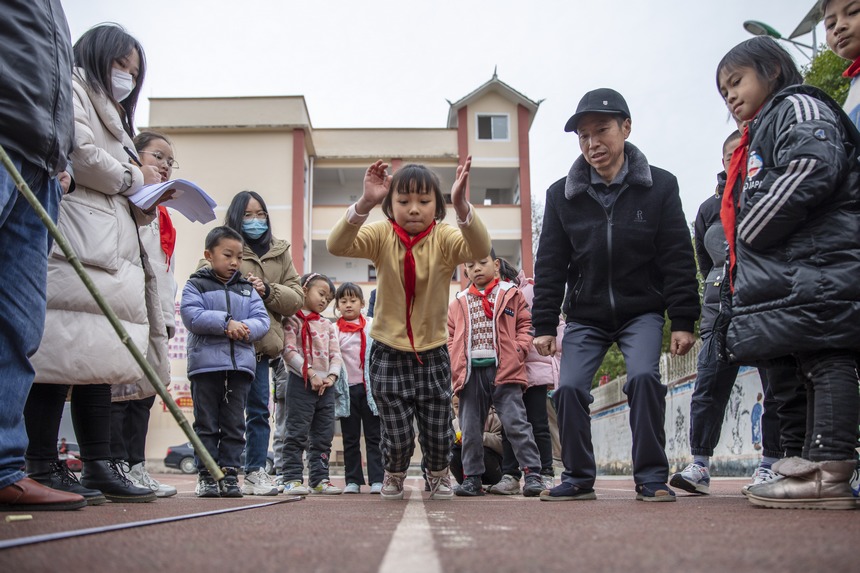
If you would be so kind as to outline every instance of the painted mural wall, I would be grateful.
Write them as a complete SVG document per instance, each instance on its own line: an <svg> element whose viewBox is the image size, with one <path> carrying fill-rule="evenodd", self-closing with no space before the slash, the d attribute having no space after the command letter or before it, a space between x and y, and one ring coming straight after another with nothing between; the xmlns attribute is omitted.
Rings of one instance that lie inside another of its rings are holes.
<svg viewBox="0 0 860 573"><path fill-rule="evenodd" d="M736 476L751 475L757 466L761 456L761 419L763 398L760 379L757 369L744 367L740 371L733 389L724 417L721 436L710 465L711 475ZM632 474L631 448L632 442L629 420L629 410L625 396L620 389L623 381L617 380L609 383L618 387L599 387L595 393L616 395L616 404L592 410L592 432L595 457L600 474ZM666 399L666 449L671 471L678 471L691 461L689 434L690 404L695 379L694 375L670 384Z"/></svg>

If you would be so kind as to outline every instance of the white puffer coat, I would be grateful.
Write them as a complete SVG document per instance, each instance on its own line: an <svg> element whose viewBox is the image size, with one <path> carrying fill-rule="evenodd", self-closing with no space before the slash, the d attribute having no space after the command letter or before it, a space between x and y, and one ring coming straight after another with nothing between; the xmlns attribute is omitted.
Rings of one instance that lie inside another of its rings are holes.
<svg viewBox="0 0 860 573"><path fill-rule="evenodd" d="M143 174L130 161L122 146L133 148L133 142L123 129L119 112L104 95L90 91L82 79L83 71L75 70L73 93L75 116L75 146L70 158L77 188L61 200L58 224L98 289L114 310L136 346L145 353L149 342L150 326L147 317L145 277L141 259L138 225L148 224L153 218L131 206L126 197L143 186ZM47 315L44 336L39 350L32 359L36 373L35 382L70 384L136 384L144 375L55 242L48 262ZM156 290L153 285L149 297L158 305ZM158 311L149 314L160 318L160 306L155 306ZM162 320L161 331L167 333Z"/></svg>

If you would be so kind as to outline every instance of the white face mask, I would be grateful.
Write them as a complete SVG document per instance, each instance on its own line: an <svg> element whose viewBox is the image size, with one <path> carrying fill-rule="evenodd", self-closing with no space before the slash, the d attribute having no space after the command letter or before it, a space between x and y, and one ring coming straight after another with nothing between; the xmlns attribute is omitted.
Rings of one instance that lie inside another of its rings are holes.
<svg viewBox="0 0 860 573"><path fill-rule="evenodd" d="M117 102L121 102L129 96L133 90L135 85L132 75L124 71L117 68L112 68L112 95Z"/></svg>

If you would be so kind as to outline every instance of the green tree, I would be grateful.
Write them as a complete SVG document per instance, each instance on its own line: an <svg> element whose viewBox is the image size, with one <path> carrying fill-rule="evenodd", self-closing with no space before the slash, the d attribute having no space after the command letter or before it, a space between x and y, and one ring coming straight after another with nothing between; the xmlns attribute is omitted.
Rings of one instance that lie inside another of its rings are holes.
<svg viewBox="0 0 860 573"><path fill-rule="evenodd" d="M801 69L806 84L820 88L833 98L840 106L844 104L850 85L850 79L845 78L841 75L850 63L841 58L823 45L813 61Z"/></svg>

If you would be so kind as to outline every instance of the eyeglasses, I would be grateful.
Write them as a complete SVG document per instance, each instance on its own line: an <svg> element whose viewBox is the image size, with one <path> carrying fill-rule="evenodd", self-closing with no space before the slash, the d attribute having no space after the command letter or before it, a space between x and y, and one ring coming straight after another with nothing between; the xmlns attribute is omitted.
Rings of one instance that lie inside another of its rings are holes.
<svg viewBox="0 0 860 573"><path fill-rule="evenodd" d="M179 169L179 165L175 159L165 157L161 152L143 151L139 151L139 153L144 153L152 155L158 163L163 163L172 169Z"/></svg>
<svg viewBox="0 0 860 573"><path fill-rule="evenodd" d="M243 217L244 221L250 221L255 219L264 221L267 220L267 212L263 211L258 212L254 213L249 212L245 212Z"/></svg>

